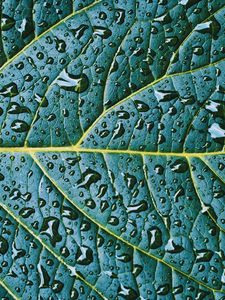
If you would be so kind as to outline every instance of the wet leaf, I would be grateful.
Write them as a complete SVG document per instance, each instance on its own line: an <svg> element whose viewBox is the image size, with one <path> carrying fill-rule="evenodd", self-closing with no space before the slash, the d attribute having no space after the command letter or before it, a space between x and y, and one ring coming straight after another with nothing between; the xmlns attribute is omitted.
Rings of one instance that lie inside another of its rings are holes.
<svg viewBox="0 0 225 300"><path fill-rule="evenodd" d="M73 299L116 299L221 300L225 299L225 48L225 4L223 0L201 1L197 0L167 1L129 0L28 1L6 1L1 5L0 54L0 299Z"/></svg>

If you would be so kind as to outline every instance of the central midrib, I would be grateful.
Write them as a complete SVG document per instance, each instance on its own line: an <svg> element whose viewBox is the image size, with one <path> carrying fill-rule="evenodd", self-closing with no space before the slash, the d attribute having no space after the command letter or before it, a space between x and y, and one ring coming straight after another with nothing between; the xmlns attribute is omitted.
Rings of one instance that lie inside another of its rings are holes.
<svg viewBox="0 0 225 300"><path fill-rule="evenodd" d="M194 152L190 153L186 152L156 152L150 151L126 150L103 149L96 148L98 149L92 148L85 148L74 146L68 146L62 147L57 147L4 147L0 147L0 153L13 153L30 154L50 152L74 152L91 153L114 154L120 154L118 155L125 154L130 155L153 156L162 156L195 157L199 157L199 158L207 156L224 155L225 155L225 151L205 152L200 153L198 152L194 153Z"/></svg>

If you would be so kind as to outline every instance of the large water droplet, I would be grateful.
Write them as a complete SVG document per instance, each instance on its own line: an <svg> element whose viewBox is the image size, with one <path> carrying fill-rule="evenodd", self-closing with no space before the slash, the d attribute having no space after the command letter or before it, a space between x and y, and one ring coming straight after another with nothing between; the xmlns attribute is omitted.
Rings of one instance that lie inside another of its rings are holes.
<svg viewBox="0 0 225 300"><path fill-rule="evenodd" d="M23 39L29 36L31 32L32 34L33 30L33 25L30 21L29 19L24 18L21 23L19 27L17 29L20 33Z"/></svg>
<svg viewBox="0 0 225 300"><path fill-rule="evenodd" d="M9 246L7 240L1 236L0 237L0 254L4 255L8 250Z"/></svg>
<svg viewBox="0 0 225 300"><path fill-rule="evenodd" d="M15 102L11 102L9 105L8 109L8 113L10 114L14 114L29 113L31 112L30 109L24 106L20 106L19 104Z"/></svg>
<svg viewBox="0 0 225 300"><path fill-rule="evenodd" d="M184 249L182 245L180 245L172 239L169 239L169 240L165 248L166 252L173 254L175 253L179 253L183 251Z"/></svg>
<svg viewBox="0 0 225 300"><path fill-rule="evenodd" d="M47 271L42 265L38 264L38 272L40 280L39 288L47 288L49 287L50 279L51 279L50 276L49 276Z"/></svg>
<svg viewBox="0 0 225 300"><path fill-rule="evenodd" d="M1 27L2 31L6 31L12 28L15 24L15 20L11 17L5 14L3 14L1 20Z"/></svg>
<svg viewBox="0 0 225 300"><path fill-rule="evenodd" d="M94 34L99 36L103 38L104 39L105 39L109 38L112 34L111 30L107 28L100 26L94 26Z"/></svg>
<svg viewBox="0 0 225 300"><path fill-rule="evenodd" d="M138 100L134 100L134 103L136 107L139 112L146 112L150 109L148 105L147 104L143 102Z"/></svg>
<svg viewBox="0 0 225 300"><path fill-rule="evenodd" d="M112 139L114 139L114 140L121 137L125 132L125 131L124 127L122 123L118 123L115 128L113 132L113 136Z"/></svg>
<svg viewBox="0 0 225 300"><path fill-rule="evenodd" d="M120 25L124 23L125 17L125 10L123 9L116 9L115 11L116 23Z"/></svg>
<svg viewBox="0 0 225 300"><path fill-rule="evenodd" d="M209 262L211 259L213 255L213 252L210 250L206 249L202 249L197 251L195 252L197 252L196 261L197 262Z"/></svg>
<svg viewBox="0 0 225 300"><path fill-rule="evenodd" d="M70 74L66 69L64 69L57 80L56 81L56 82L59 86L65 90L80 93L81 93L88 89L89 83L88 77L85 74L77 75Z"/></svg>
<svg viewBox="0 0 225 300"><path fill-rule="evenodd" d="M101 178L102 177L101 174L96 171L91 169L92 168L88 168L84 173L82 173L81 177L77 182L78 185L79 183L79 187L83 187L87 189L89 188L91 184L98 182Z"/></svg>
<svg viewBox="0 0 225 300"><path fill-rule="evenodd" d="M164 284L166 285L162 285L157 288L156 293L159 295L163 295L163 296L168 294L170 290L170 288L169 284Z"/></svg>
<svg viewBox="0 0 225 300"><path fill-rule="evenodd" d="M76 220L78 217L78 213L73 209L69 207L65 206L63 206L62 210L61 214L62 212L62 217L72 220Z"/></svg>
<svg viewBox="0 0 225 300"><path fill-rule="evenodd" d="M188 163L185 161L181 159L178 159L170 165L171 170L175 172L176 173L183 173L187 171L188 169Z"/></svg>
<svg viewBox="0 0 225 300"><path fill-rule="evenodd" d="M148 230L148 234L149 244L150 249L156 249L162 246L162 232L158 227L154 226L152 227Z"/></svg>
<svg viewBox="0 0 225 300"><path fill-rule="evenodd" d="M61 241L62 240L62 236L60 235L58 231L60 222L56 217L50 217L44 218L42 226L40 230L40 234L48 236L53 247L54 246L55 248L56 243Z"/></svg>
<svg viewBox="0 0 225 300"><path fill-rule="evenodd" d="M179 4L180 4L186 7L186 9L190 8L192 6L197 3L201 1L202 0L179 0Z"/></svg>
<svg viewBox="0 0 225 300"><path fill-rule="evenodd" d="M22 208L19 212L19 215L23 218L27 218L31 216L31 215L35 213L35 209L33 208L29 208L30 207L26 208Z"/></svg>
<svg viewBox="0 0 225 300"><path fill-rule="evenodd" d="M56 37L54 38L56 42L56 50L61 53L62 53L66 51L66 44L64 40L59 39Z"/></svg>
<svg viewBox="0 0 225 300"><path fill-rule="evenodd" d="M13 97L19 94L17 85L14 83L10 83L6 85L0 90L0 95L2 95L6 97Z"/></svg>
<svg viewBox="0 0 225 300"><path fill-rule="evenodd" d="M218 22L214 16L213 16L210 21L204 23L198 24L195 28L195 30L199 32L204 34L205 33L211 33L213 39L217 39L218 38L218 34L221 28L221 26L219 22Z"/></svg>
<svg viewBox="0 0 225 300"><path fill-rule="evenodd" d="M28 125L25 121L19 120L14 120L11 125L11 129L15 132L16 132L20 133L29 131L30 125Z"/></svg>
<svg viewBox="0 0 225 300"><path fill-rule="evenodd" d="M86 246L83 246L79 248L76 255L76 260L78 264L83 265L88 265L93 262L93 250L90 248Z"/></svg>
<svg viewBox="0 0 225 300"><path fill-rule="evenodd" d="M156 97L159 102L163 102L170 101L178 97L179 97L179 95L177 91L171 91L167 90L169 91L161 90L155 90L154 92Z"/></svg>
<svg viewBox="0 0 225 300"><path fill-rule="evenodd" d="M139 295L137 291L130 287L129 287L122 285L121 285L118 290L118 296L119 296L127 300L134 300L138 299Z"/></svg>
<svg viewBox="0 0 225 300"><path fill-rule="evenodd" d="M54 280L52 284L52 289L54 293L58 293L61 292L64 286L64 285L61 281L57 280Z"/></svg>
<svg viewBox="0 0 225 300"><path fill-rule="evenodd" d="M124 176L124 178L128 188L131 189L133 189L135 185L137 182L137 180L135 176L131 174L127 173L125 173Z"/></svg>
<svg viewBox="0 0 225 300"><path fill-rule="evenodd" d="M134 205L131 205L127 207L127 212L130 213L138 213L144 211L146 211L148 207L148 205L146 201L143 200L138 203Z"/></svg>
<svg viewBox="0 0 225 300"><path fill-rule="evenodd" d="M84 24L80 25L78 28L70 30L73 32L73 33L75 37L75 38L79 39L83 36L85 32L89 27L88 25Z"/></svg>
<svg viewBox="0 0 225 300"><path fill-rule="evenodd" d="M218 143L222 144L222 145L224 144L225 134L225 126L221 127L223 126L217 123L213 123L209 128L208 131L210 134L212 138L213 139Z"/></svg>

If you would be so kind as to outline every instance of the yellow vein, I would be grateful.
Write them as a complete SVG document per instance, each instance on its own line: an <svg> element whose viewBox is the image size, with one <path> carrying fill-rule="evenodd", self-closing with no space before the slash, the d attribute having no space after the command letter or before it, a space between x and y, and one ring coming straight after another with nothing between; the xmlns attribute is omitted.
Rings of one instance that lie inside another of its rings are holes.
<svg viewBox="0 0 225 300"><path fill-rule="evenodd" d="M17 296L11 291L9 287L4 281L5 280L0 279L0 284L8 293L9 294L16 300L21 300L21 298Z"/></svg>
<svg viewBox="0 0 225 300"><path fill-rule="evenodd" d="M202 161L209 169L224 185L225 183L225 181L217 172L211 165L209 161L207 160L207 156L206 158L201 158Z"/></svg>
<svg viewBox="0 0 225 300"><path fill-rule="evenodd" d="M131 94L125 98L114 104L114 105L107 109L103 111L100 115L86 131L76 144L76 146L80 146L85 138L86 138L91 131L100 120L101 119L107 114L112 111L118 106L119 106L133 97L146 90L159 82L163 80L168 79L189 74L196 73L201 70L203 70L216 65L220 63L221 62L225 61L225 58L221 58L223 59L217 61L213 63L211 63L205 66L200 67L193 70L189 70L184 72L181 72L173 74L166 75L166 74L162 77L157 79L145 86L139 89L135 92Z"/></svg>
<svg viewBox="0 0 225 300"><path fill-rule="evenodd" d="M209 20L218 13L219 14L225 7L225 6L223 6L217 10L212 14L210 15L199 23L195 25L191 31L186 37L175 51L173 54L173 55L166 71L166 73L167 75L169 71L171 66L172 66L174 60L181 49L181 47L183 47L185 43L191 36L194 32L196 27L196 25L203 24Z"/></svg>
<svg viewBox="0 0 225 300"><path fill-rule="evenodd" d="M192 180L193 186L196 192L198 198L202 207L202 209L206 209L207 212L209 216L218 228L224 233L225 233L225 230L218 224L216 220L210 212L211 211L207 209L207 207L202 200L200 194L199 194L195 179L194 178L193 173L191 169L192 169L191 162L189 158L187 158L188 164L189 164L190 174Z"/></svg>
<svg viewBox="0 0 225 300"><path fill-rule="evenodd" d="M63 265L70 271L74 270L73 269L73 266L68 265L65 261L52 250L51 247L36 234L25 224L9 210L7 206L1 202L0 203L0 207L1 207L19 224L37 240L38 240L42 247L46 249ZM94 291L102 298L106 300L107 300L97 289L88 282L81 276L77 273L75 271L75 277L76 277L83 282Z"/></svg>
<svg viewBox="0 0 225 300"><path fill-rule="evenodd" d="M210 156L221 155L225 155L225 151L207 152L200 153L198 152L194 153L182 152L181 153L175 152L158 152L148 151L126 150L122 150L104 149L82 148L75 146L66 146L64 147L43 147L45 148L39 147L0 147L0 153L12 153L31 154L43 152L43 153L48 152L70 152L91 153L114 154L120 155L122 154L127 155L131 155L154 156L165 156L186 157L194 157L198 158Z"/></svg>
<svg viewBox="0 0 225 300"><path fill-rule="evenodd" d="M140 252L157 261L165 265L174 271L175 271L192 280L198 284L198 285L203 286L207 289L212 291L213 292L218 292L225 293L225 291L223 290L217 290L210 287L199 281L190 275L187 274L173 266L172 266L168 263L167 262L140 248L139 247L132 244L126 240L119 236L116 236L112 231L100 224L95 220L93 219L84 211L73 201L68 196L57 184L55 180L51 178L46 170L39 161L34 154L31 154L31 156L36 164L37 164L43 173L49 180L58 190L69 202L87 218L92 222L95 224L104 231L115 238L115 239L119 240L130 247L134 249L135 251Z"/></svg>
<svg viewBox="0 0 225 300"><path fill-rule="evenodd" d="M88 6L78 11L76 11L70 14L64 18L62 19L44 32L38 36L36 37L28 44L22 49L14 56L5 62L0 69L0 72L2 72L6 66L8 66L10 63L24 52L32 45L42 37L46 35L50 32L55 28L69 19L74 16L84 12L97 4L101 2L101 0L98 0Z"/></svg>

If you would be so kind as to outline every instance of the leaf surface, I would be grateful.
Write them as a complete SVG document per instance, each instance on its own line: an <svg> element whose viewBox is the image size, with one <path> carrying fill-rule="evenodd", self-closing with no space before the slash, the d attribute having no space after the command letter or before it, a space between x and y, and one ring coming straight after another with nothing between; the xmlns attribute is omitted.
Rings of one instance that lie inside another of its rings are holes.
<svg viewBox="0 0 225 300"><path fill-rule="evenodd" d="M225 1L147 1L141 0L87 1L19 2L7 1L1 7L0 104L0 209L0 266L1 299L151 299L206 299L225 300L224 254L225 248L225 154L224 150L225 132L225 78L224 23Z"/></svg>

